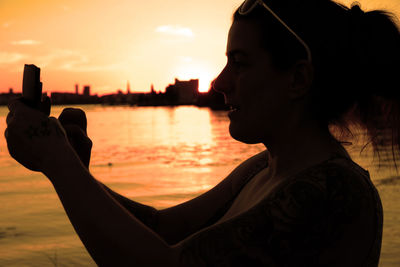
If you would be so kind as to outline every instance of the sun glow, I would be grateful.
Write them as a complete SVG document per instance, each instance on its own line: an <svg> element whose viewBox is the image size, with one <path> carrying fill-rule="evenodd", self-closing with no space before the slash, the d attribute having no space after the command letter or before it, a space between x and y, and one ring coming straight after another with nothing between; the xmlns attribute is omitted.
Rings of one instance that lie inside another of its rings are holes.
<svg viewBox="0 0 400 267"><path fill-rule="evenodd" d="M204 67L196 67L194 66L189 68L183 67L178 68L177 74L177 78L181 80L195 79L199 79L199 92L208 92L210 88L211 81L213 80L215 75L214 75Z"/></svg>

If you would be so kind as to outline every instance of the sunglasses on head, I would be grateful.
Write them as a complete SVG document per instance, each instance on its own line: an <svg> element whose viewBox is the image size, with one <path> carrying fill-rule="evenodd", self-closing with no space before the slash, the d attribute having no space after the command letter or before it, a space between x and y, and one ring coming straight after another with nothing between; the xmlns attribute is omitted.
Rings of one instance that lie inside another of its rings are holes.
<svg viewBox="0 0 400 267"><path fill-rule="evenodd" d="M307 54L307 59L310 63L312 61L311 52L309 47L303 40L303 39L298 36L281 18L274 12L269 8L265 2L267 0L245 0L241 5L238 10L239 14L242 15L246 15L250 13L257 5L261 5L262 6L272 15L292 34L293 34L296 39L303 45L306 50Z"/></svg>

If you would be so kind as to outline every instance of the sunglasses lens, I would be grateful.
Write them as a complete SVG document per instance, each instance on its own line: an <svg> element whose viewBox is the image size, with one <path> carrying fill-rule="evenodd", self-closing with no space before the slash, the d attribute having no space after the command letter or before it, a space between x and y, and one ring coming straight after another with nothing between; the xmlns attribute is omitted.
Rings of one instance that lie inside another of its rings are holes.
<svg viewBox="0 0 400 267"><path fill-rule="evenodd" d="M257 3L257 0L247 0L243 2L239 9L239 13L243 15L244 14L246 14L250 12L254 7Z"/></svg>

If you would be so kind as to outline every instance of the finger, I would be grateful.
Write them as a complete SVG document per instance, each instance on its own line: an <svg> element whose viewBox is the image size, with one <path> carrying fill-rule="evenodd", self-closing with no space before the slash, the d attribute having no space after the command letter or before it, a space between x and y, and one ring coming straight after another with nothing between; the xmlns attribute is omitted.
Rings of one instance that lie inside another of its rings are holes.
<svg viewBox="0 0 400 267"><path fill-rule="evenodd" d="M49 117L49 119L54 125L55 126L57 135L62 136L60 135L67 137L67 134L65 130L57 118L53 117Z"/></svg>
<svg viewBox="0 0 400 267"><path fill-rule="evenodd" d="M8 105L10 112L13 112L14 116L18 115L19 114L32 114L37 112L36 110L30 107L24 103L22 98L16 98L18 99L11 100Z"/></svg>
<svg viewBox="0 0 400 267"><path fill-rule="evenodd" d="M86 136L86 134L84 132L78 125L74 124L67 124L63 126L68 136Z"/></svg>
<svg viewBox="0 0 400 267"><path fill-rule="evenodd" d="M87 129L87 121L85 112L83 110L74 108L65 108L62 112L59 117L59 120L62 125L73 124L78 125L85 133L86 135Z"/></svg>
<svg viewBox="0 0 400 267"><path fill-rule="evenodd" d="M78 125L74 124L70 124L68 125L64 125L64 128L67 133L68 137L68 140L71 146L72 146L84 165L88 168L89 168L90 158L91 156L92 142Z"/></svg>
<svg viewBox="0 0 400 267"><path fill-rule="evenodd" d="M66 125L63 125L69 139L72 139L80 145L89 146L91 147L92 146L92 142L85 132L78 126L74 124L70 124Z"/></svg>
<svg viewBox="0 0 400 267"><path fill-rule="evenodd" d="M9 112L6 119L6 124L9 125L9 124L13 118L14 116L13 112Z"/></svg>
<svg viewBox="0 0 400 267"><path fill-rule="evenodd" d="M11 111L13 111L21 102L22 97L17 97L19 98L14 98L9 101L8 104L8 109Z"/></svg>

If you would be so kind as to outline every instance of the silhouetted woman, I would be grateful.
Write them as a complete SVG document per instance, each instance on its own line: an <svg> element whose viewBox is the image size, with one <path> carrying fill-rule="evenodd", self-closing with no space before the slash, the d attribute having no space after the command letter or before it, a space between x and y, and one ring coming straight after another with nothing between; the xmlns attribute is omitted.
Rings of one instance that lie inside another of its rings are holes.
<svg viewBox="0 0 400 267"><path fill-rule="evenodd" d="M86 118L81 110L65 109L59 120L47 117L17 101L11 103L6 134L10 155L29 169L43 172L53 184L76 231L92 257L100 266L378 266L382 234L382 209L379 196L366 171L353 162L340 143L328 129L333 125L345 130L350 124L363 127L375 148L379 150L381 129L392 129L392 149L396 155L399 150L399 91L398 85L400 36L391 14L381 11L363 12L358 5L347 8L328 0L281 0L261 1L249 0L244 2L236 12L228 37L226 66L214 83L214 89L223 93L227 104L231 106L229 131L233 138L249 144L263 143L267 150L246 160L213 189L192 200L174 207L158 210L132 201L112 191L93 178L88 169L91 143L78 121Z"/></svg>

